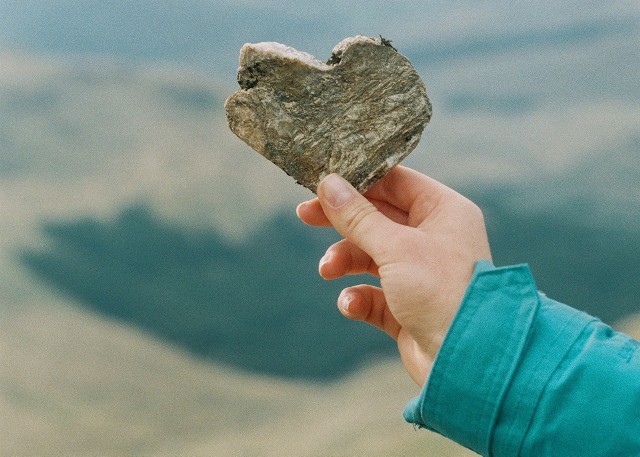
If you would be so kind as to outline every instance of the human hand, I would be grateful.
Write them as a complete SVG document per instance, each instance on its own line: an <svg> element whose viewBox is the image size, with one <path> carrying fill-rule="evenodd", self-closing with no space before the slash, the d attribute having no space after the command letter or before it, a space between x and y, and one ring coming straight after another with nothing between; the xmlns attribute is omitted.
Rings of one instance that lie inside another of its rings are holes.
<svg viewBox="0 0 640 457"><path fill-rule="evenodd" d="M362 196L342 178L334 174L323 179L318 187L317 198L300 204L297 209L298 217L307 224L315 226L332 226L345 238L329 247L320 262L319 271L324 279L333 279L352 274L368 273L380 277L381 288L368 285L358 285L344 289L338 299L338 306L344 316L356 320L362 320L384 331L396 340L403 363L412 379L420 386L424 384L450 325L459 307L477 260L492 260L482 213L476 205L458 193L438 182L413 170L398 165Z"/></svg>

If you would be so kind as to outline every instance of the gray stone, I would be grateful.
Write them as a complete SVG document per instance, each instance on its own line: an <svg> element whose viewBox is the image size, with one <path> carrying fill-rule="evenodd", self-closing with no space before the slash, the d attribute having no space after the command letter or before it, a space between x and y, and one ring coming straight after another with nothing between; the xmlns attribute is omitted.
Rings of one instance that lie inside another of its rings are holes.
<svg viewBox="0 0 640 457"><path fill-rule="evenodd" d="M407 58L398 53L386 39L357 36L344 39L333 49L331 58L326 64L308 54L278 43L245 44L240 51L240 67L238 73L239 90L226 100L225 109L230 129L242 140L314 193L321 178L333 172L338 173L362 193L407 156L416 146L432 112L425 86Z"/></svg>

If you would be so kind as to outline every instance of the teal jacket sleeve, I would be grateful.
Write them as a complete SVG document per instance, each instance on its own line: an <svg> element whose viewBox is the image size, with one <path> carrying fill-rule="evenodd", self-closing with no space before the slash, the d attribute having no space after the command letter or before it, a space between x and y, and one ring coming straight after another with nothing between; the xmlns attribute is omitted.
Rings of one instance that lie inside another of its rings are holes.
<svg viewBox="0 0 640 457"><path fill-rule="evenodd" d="M406 421L442 434L484 456L640 456L640 344L626 335L616 332L595 318L546 297L538 291L527 265L496 268L488 262L479 262L464 299L441 348L429 377L420 395L407 404L404 414Z"/></svg>

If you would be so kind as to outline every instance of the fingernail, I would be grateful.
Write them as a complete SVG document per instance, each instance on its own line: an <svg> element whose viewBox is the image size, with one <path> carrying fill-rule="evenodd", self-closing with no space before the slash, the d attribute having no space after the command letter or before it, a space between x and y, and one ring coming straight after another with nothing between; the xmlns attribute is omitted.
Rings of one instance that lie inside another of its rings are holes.
<svg viewBox="0 0 640 457"><path fill-rule="evenodd" d="M319 270L321 270L323 265L329 262L331 258L331 254L330 252L326 252L319 262Z"/></svg>
<svg viewBox="0 0 640 457"><path fill-rule="evenodd" d="M329 261L331 257L331 253L330 252L326 252L320 260L320 265L321 265L328 262Z"/></svg>
<svg viewBox="0 0 640 457"><path fill-rule="evenodd" d="M340 297L339 305L342 310L346 315L347 313L348 315L350 306L353 300L353 298L350 294L346 294Z"/></svg>
<svg viewBox="0 0 640 457"><path fill-rule="evenodd" d="M348 182L336 174L334 173L327 176L322 182L322 193L328 203L333 207L338 207L347 202L356 191Z"/></svg>

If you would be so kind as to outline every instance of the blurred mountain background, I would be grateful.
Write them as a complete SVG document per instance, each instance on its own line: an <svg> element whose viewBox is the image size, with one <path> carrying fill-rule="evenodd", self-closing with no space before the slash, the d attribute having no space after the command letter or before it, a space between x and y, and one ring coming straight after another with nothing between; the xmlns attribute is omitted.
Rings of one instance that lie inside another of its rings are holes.
<svg viewBox="0 0 640 457"><path fill-rule="evenodd" d="M326 283L317 276L317 261L336 236L331 230L307 228L294 218L295 204L313 196L231 134L224 119L223 102L236 88L237 53L244 42L278 41L325 59L338 41L353 34L384 35L413 62L427 85L435 112L419 146L405 163L465 193L484 209L496 265L529 262L541 291L640 337L640 223L640 5L633 1L516 3L496 0L481 2L279 2L193 0L177 1L0 1L0 416L0 454L13 456L196 455L352 456L473 455L442 438L402 423L402 407L417 391L404 374L391 341L370 328L342 319L335 307L335 297L345 285L372 279L358 278Z"/></svg>

